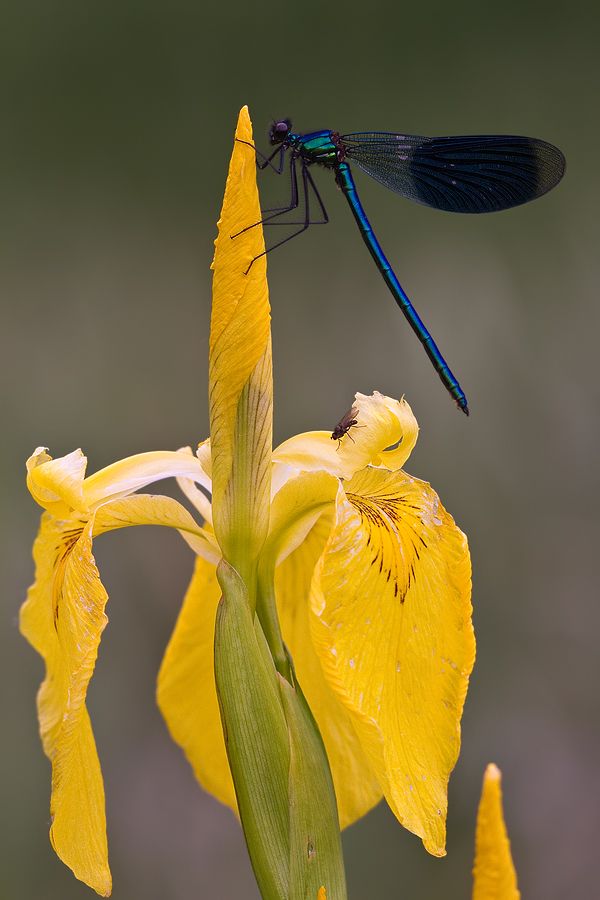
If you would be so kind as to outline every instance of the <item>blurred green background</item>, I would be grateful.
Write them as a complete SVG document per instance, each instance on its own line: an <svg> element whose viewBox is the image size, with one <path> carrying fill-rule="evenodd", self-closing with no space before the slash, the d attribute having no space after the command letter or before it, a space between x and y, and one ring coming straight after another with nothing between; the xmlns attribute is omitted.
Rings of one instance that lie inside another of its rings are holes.
<svg viewBox="0 0 600 900"><path fill-rule="evenodd" d="M272 117L291 116L297 129L376 130L425 134L511 133L538 136L561 147L569 163L563 184L536 203L487 217L452 216L407 202L357 172L362 202L403 285L435 337L468 396L471 419L458 414L375 269L331 175L315 173L331 222L293 241L268 258L273 321L276 443L302 430L331 429L350 406L355 390L407 397L421 425L420 440L406 468L431 483L471 541L478 657L465 709L462 753L450 783L448 857L436 860L380 806L345 833L350 900L464 900L470 896L475 815L484 767L491 760L503 769L506 816L523 896L531 900L598 897L599 755L598 453L600 382L598 374L598 6L589 2L394 0L339 4L102 0L5 0L1 9L2 154L1 449L1 743L0 896L16 900L76 900L94 895L55 858L48 839L50 768L38 740L34 700L44 665L16 631L16 616L33 573L30 551L40 512L25 490L24 460L41 443L56 457L82 446L91 471L134 452L194 445L208 435L207 366L212 249L238 109L248 102L259 147ZM198 788L179 749L171 743L153 700L156 673L192 569L191 553L177 535L146 527L108 534L94 548L110 598L107 627L88 701L105 777L114 899L168 900L258 898L241 834L233 816Z"/></svg>

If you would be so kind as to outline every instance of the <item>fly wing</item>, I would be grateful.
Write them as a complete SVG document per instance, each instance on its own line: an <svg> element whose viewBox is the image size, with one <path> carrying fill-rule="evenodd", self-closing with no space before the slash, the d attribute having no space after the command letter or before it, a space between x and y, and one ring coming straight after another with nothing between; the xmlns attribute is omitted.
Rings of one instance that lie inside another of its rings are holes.
<svg viewBox="0 0 600 900"><path fill-rule="evenodd" d="M340 139L349 159L383 185L409 199L434 208L451 212L472 213L491 212L510 208L540 197L559 183L565 171L565 158L556 147L538 139L516 136L464 136L429 138L421 136L380 133L346 134Z"/></svg>

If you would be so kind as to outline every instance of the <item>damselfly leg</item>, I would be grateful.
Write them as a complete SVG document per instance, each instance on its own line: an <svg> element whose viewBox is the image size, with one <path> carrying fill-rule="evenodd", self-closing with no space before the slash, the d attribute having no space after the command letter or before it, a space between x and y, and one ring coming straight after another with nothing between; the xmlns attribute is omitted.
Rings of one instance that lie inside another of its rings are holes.
<svg viewBox="0 0 600 900"><path fill-rule="evenodd" d="M289 168L291 188L290 200L287 206L262 210L264 218L230 237L234 238L259 224L264 226L271 225L290 227L294 229L290 234L265 249L263 253L254 258L249 266L247 272L256 259L281 246L306 230L312 224L327 224L329 220L325 207L305 161L292 151ZM257 162L258 168L263 171L268 165L276 174L283 175L285 148L278 147L268 158L254 148L257 155L263 156L263 163ZM280 220L299 209L303 209L303 215L298 218ZM272 160L280 153L280 165L273 165ZM311 217L311 211L316 201L317 213L315 217ZM299 181L297 167L299 161L301 169L301 177ZM311 205L311 193L313 200Z"/></svg>

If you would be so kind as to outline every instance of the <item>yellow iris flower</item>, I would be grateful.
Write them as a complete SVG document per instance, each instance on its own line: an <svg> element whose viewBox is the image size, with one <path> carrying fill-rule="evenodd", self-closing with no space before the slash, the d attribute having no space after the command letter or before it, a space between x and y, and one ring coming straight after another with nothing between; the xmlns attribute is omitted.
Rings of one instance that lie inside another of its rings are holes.
<svg viewBox="0 0 600 900"><path fill-rule="evenodd" d="M45 511L34 549L37 576L21 612L21 630L46 661L46 676L37 698L43 747L52 762L51 838L57 853L76 875L105 897L110 893L102 779L85 699L106 618L106 596L92 553L92 539L106 530L137 524L161 524L178 529L199 558L159 674L158 701L173 737L183 748L202 786L235 810L236 800L226 753L215 685L213 650L216 610L221 594L215 567L222 557L237 570L259 615L276 607L282 635L294 661L296 675L320 729L331 766L341 827L353 823L384 796L401 823L421 837L429 853L444 855L448 778L459 753L461 713L474 658L468 544L430 486L402 470L417 439L418 425L407 403L382 396L355 395L356 425L336 443L328 431L298 435L271 452L272 405L270 316L261 228L242 230L260 220L251 129L246 109L241 113L216 245L209 383L211 435L194 456L190 450L140 454L85 477L86 460L80 450L54 461L40 448L28 462L28 488ZM175 499L136 492L166 476L175 478L206 523L202 528ZM211 504L198 484L213 495ZM275 634L270 649L277 655Z"/></svg>

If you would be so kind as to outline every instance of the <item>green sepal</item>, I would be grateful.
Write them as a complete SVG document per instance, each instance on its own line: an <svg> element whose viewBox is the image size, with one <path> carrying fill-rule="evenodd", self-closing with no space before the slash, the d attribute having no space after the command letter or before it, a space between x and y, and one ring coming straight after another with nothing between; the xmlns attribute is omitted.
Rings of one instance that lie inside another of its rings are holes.
<svg viewBox="0 0 600 900"><path fill-rule="evenodd" d="M318 726L298 685L294 688L280 676L280 686L290 737L290 762L289 785L290 813L290 900L316 900L321 887L325 888L327 900L346 900L346 886L336 798L328 760Z"/></svg>
<svg viewBox="0 0 600 900"><path fill-rule="evenodd" d="M217 566L217 577L223 593L217 614L215 634L215 676L226 747L235 788L239 811L251 861L263 900L289 900L290 838L288 788L290 765L290 742L277 681L268 665L263 637L259 643L254 627L247 589L237 572L224 559Z"/></svg>

